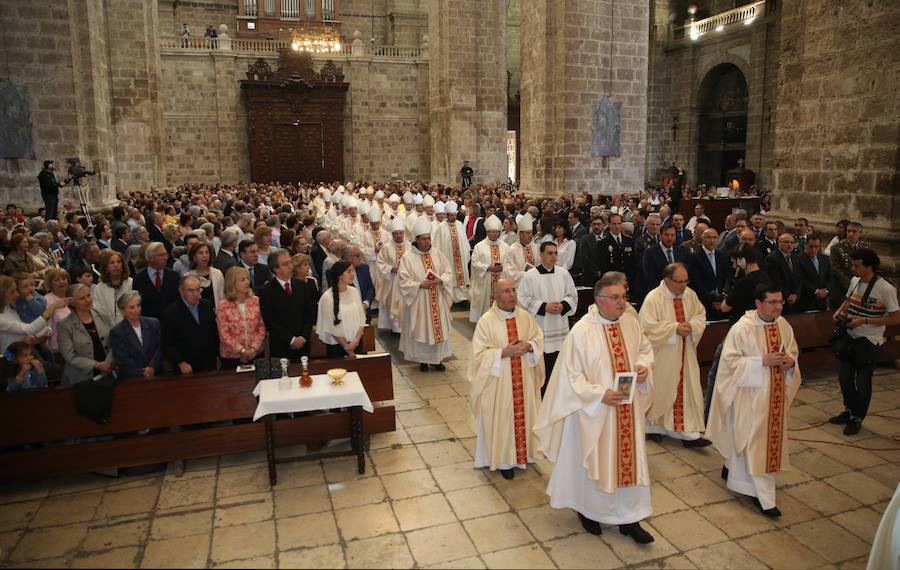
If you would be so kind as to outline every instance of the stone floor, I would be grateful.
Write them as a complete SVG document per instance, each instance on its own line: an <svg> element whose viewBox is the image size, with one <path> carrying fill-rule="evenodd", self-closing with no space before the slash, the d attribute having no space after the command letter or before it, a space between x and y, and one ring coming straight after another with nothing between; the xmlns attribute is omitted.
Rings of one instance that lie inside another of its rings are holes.
<svg viewBox="0 0 900 570"><path fill-rule="evenodd" d="M711 448L688 451L675 442L648 443L654 514L646 523L657 541L642 548L609 527L600 538L583 533L573 511L550 509L544 491L551 465L543 461L511 481L471 467L474 442L466 393L469 341L462 326L451 332L456 356L445 373L420 373L415 365L399 362L394 368L398 431L373 438L365 476L356 475L354 458L281 465L277 487L269 488L262 452L188 462L184 475L170 473L116 480L91 475L57 479L34 485L0 488L0 565L7 567L249 567L590 568L863 568L878 522L900 478L900 452L878 450L900 446L891 436L900 433L900 372L879 369L871 411L884 416L869 416L854 443L874 450L838 445L848 441L834 425L790 432L793 470L779 476L778 505L785 515L775 522L762 516L749 503L724 489L719 474L723 462ZM793 429L818 423L840 410L839 391L833 377L805 382L790 415Z"/></svg>

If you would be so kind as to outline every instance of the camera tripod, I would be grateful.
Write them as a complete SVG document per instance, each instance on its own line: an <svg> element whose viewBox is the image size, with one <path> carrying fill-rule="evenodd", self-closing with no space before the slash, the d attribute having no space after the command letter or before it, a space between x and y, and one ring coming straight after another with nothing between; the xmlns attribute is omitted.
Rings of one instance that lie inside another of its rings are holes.
<svg viewBox="0 0 900 570"><path fill-rule="evenodd" d="M80 204L80 208L85 217L89 227L93 227L93 223L92 219L87 202L86 196L83 188L81 184L76 183L74 186L75 193L78 199Z"/></svg>

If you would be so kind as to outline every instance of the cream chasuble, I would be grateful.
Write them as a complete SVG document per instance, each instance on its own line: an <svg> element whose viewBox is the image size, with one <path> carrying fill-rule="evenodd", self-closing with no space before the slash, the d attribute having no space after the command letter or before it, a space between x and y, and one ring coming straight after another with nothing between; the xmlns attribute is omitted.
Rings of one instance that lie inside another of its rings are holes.
<svg viewBox="0 0 900 570"><path fill-rule="evenodd" d="M402 302L400 349L407 361L429 364L438 364L453 353L450 341L451 329L450 301L449 283L452 276L450 265L444 256L433 247L427 252L422 252L413 246L402 257L396 274L399 284L399 291ZM430 272L440 278L443 283L431 288L422 288L421 283Z"/></svg>
<svg viewBox="0 0 900 570"><path fill-rule="evenodd" d="M539 246L531 241L524 247L518 239L509 248L503 266L503 273L517 283L521 280L526 271L536 266L540 261Z"/></svg>
<svg viewBox="0 0 900 570"><path fill-rule="evenodd" d="M517 306L512 312L503 311L495 303L481 318L476 326L472 341L473 355L469 368L470 396L476 427L477 440L475 458L475 468L508 469L516 466L523 468L536 457L536 440L532 431L540 402L540 388L544 380L543 333L529 314ZM501 352L508 345L519 340L529 342L533 351L522 357L501 358Z"/></svg>
<svg viewBox="0 0 900 570"><path fill-rule="evenodd" d="M652 377L653 351L636 318L626 312L617 322L604 319L593 304L586 315L575 325L563 344L540 409L534 430L539 440L539 448L555 465L547 490L552 508L571 508L593 520L606 524L627 524L642 520L651 514L650 485L646 454L644 425L646 412L652 401ZM632 371L638 363L650 369L645 384L634 384L634 403L610 406L601 402L605 392L613 388L616 371Z"/></svg>
<svg viewBox="0 0 900 570"><path fill-rule="evenodd" d="M758 498L764 509L775 507L775 473L789 467L789 447L787 441L788 412L801 383L800 369L796 366L785 371L762 366L762 355L783 350L796 360L799 352L791 325L781 316L772 323L761 320L755 310L750 310L731 327L724 342L711 404L706 436L725 458L729 472L727 487L733 491Z"/></svg>
<svg viewBox="0 0 900 570"><path fill-rule="evenodd" d="M653 347L654 355L654 380L653 401L647 415L649 433L660 433L680 439L697 439L705 430L703 416L704 402L696 350L706 326L706 312L694 291L688 288L680 298L676 298L663 282L645 297L639 316L642 329ZM692 328L692 334L683 338L675 333L677 325L682 322L689 322Z"/></svg>
<svg viewBox="0 0 900 570"><path fill-rule="evenodd" d="M471 278L470 297L470 322L477 323L480 317L488 311L492 304L491 293L492 284L503 276L502 267L509 245L499 240L492 242L485 238L476 245L472 253L471 268L472 273ZM494 273L486 270L494 263L501 263L501 273Z"/></svg>
<svg viewBox="0 0 900 570"><path fill-rule="evenodd" d="M376 298L379 304L378 328L384 330L390 329L394 332L400 332L400 320L403 306L403 302L399 290L399 281L396 273L392 272L392 268L399 265L399 261L405 253L411 249L409 242L404 241L399 244L395 243L392 238L384 243L376 258L376 272L381 282L381 290L376 289Z"/></svg>
<svg viewBox="0 0 900 570"><path fill-rule="evenodd" d="M379 249L392 240L391 234L384 229L380 227L377 232L370 227L372 226L367 226L359 237L358 244L362 253L364 262L369 266L371 276L376 293L376 301L379 301L379 309L381 305L379 300L381 292L384 286L382 275L377 269L377 254Z"/></svg>
<svg viewBox="0 0 900 570"><path fill-rule="evenodd" d="M438 226L437 230L433 235L433 246L449 260L452 272L451 295L453 303L464 301L468 299L468 288L470 281L469 265L471 250L465 234L465 230L462 223L458 221L450 222L448 218Z"/></svg>

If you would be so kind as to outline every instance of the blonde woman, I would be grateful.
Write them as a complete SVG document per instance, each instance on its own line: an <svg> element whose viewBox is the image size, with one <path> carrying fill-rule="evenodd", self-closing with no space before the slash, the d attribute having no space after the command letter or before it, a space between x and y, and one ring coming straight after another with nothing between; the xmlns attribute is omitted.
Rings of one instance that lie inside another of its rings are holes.
<svg viewBox="0 0 900 570"><path fill-rule="evenodd" d="M259 259L258 263L265 264L267 263L268 256L272 249L271 245L272 233L272 228L268 226L258 226L253 233L253 239L258 248Z"/></svg>
<svg viewBox="0 0 900 570"><path fill-rule="evenodd" d="M44 297L48 306L58 300L66 298L66 292L70 284L70 275L66 270L59 268L50 269L45 275L44 280L45 289L49 292ZM67 317L71 312L69 306L65 305L54 312L48 322L51 331L48 345L51 351L55 353L59 352L58 341L58 323Z"/></svg>
<svg viewBox="0 0 900 570"><path fill-rule="evenodd" d="M33 345L40 344L49 336L48 323L55 312L68 304L68 298L57 299L53 302L48 302L45 310L39 317L30 323L24 323L14 308L19 296L17 284L13 278L6 275L0 275L0 350L5 351L9 344L16 341L25 341Z"/></svg>
<svg viewBox="0 0 900 570"><path fill-rule="evenodd" d="M232 266L226 273L224 279L224 298L217 304L216 317L220 340L220 360L222 369L234 368L241 364L251 362L261 354L267 333L261 314L259 300L253 293L249 278L249 273L244 267Z"/></svg>
<svg viewBox="0 0 900 570"><path fill-rule="evenodd" d="M294 267L293 278L303 282L306 287L310 299L317 304L319 297L319 289L317 280L312 274L311 257L306 254L301 253L292 256L291 261Z"/></svg>

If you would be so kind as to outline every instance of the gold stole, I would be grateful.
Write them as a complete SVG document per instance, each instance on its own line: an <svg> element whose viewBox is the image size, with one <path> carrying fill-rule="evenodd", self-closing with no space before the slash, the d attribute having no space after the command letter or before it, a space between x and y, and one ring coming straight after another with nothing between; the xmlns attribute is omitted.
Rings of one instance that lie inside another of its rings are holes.
<svg viewBox="0 0 900 570"><path fill-rule="evenodd" d="M784 407L785 403L784 372L780 367L770 367L770 395L768 411L768 426L766 452L766 473L772 473L780 471L784 430ZM767 348L767 353L779 352L781 348L780 332L776 323L764 325Z"/></svg>
<svg viewBox="0 0 900 570"><path fill-rule="evenodd" d="M444 342L444 338L441 325L439 295L438 287L429 287L428 292L434 339L436 343ZM426 273L430 271L433 273L434 269L433 263L429 253L422 253L421 256Z"/></svg>
<svg viewBox="0 0 900 570"><path fill-rule="evenodd" d="M636 472L635 426L632 404L615 405L617 418L617 487L628 487L635 486L637 481ZM618 324L603 325L612 364L613 373L630 371L629 359L626 346ZM637 389L637 385L633 385L632 390Z"/></svg>
<svg viewBox="0 0 900 570"><path fill-rule="evenodd" d="M400 260L404 254L404 248L403 243L399 243L401 244L396 244L396 252L397 250L396 259L397 259L396 263L399 264Z"/></svg>
<svg viewBox="0 0 900 570"><path fill-rule="evenodd" d="M527 245L523 245L523 250L527 265L528 264L534 266L533 252L529 244Z"/></svg>
<svg viewBox="0 0 900 570"><path fill-rule="evenodd" d="M517 464L527 464L527 441L524 402L523 370L521 357L510 357L513 404L514 428ZM509 343L519 342L515 317L506 319L507 336Z"/></svg>
<svg viewBox="0 0 900 570"><path fill-rule="evenodd" d="M448 227L450 232L452 247L452 252L454 267L454 271L456 279L456 285L460 287L465 286L463 268L457 230L454 221L452 224L448 223Z"/></svg>
<svg viewBox="0 0 900 570"><path fill-rule="evenodd" d="M499 245L495 244L490 244L491 260L492 264L500 262ZM493 283L499 280L499 273L490 272L492 284Z"/></svg>
<svg viewBox="0 0 900 570"><path fill-rule="evenodd" d="M681 355L679 371L679 381L673 408L673 415L674 431L681 432L685 431L684 424L684 401L683 397L684 381L684 364L686 345L686 337L681 337ZM682 298L676 298L674 301L674 307L676 316L676 320L679 324L685 322L685 316Z"/></svg>

